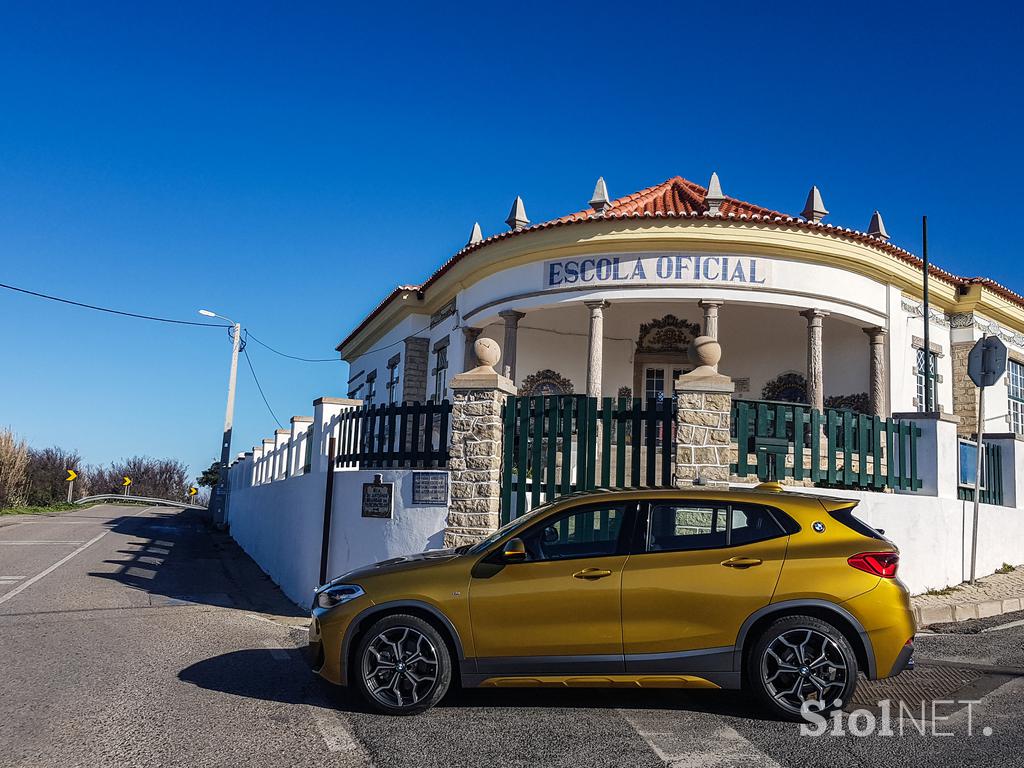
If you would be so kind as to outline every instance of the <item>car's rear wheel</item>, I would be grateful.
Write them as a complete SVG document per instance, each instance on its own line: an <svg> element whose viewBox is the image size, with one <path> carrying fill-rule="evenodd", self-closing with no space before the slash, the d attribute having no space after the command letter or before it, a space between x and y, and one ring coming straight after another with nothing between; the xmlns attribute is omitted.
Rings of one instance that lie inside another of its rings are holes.
<svg viewBox="0 0 1024 768"><path fill-rule="evenodd" d="M435 705L445 694L450 684L452 671L451 657L444 639L435 627L417 616L399 614L383 618L374 623L361 638L356 655L357 685L369 705L380 712L403 715L419 713Z"/></svg>
<svg viewBox="0 0 1024 768"><path fill-rule="evenodd" d="M802 706L823 715L841 707L852 698L857 682L858 667L855 653L845 635L833 625L814 616L787 616L769 625L755 643L746 661L747 684L768 711L777 717L797 721L803 720Z"/></svg>

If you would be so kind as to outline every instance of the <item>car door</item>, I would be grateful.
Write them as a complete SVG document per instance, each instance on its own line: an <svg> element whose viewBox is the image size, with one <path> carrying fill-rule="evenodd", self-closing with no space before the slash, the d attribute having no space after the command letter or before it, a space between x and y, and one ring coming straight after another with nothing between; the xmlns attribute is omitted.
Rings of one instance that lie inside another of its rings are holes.
<svg viewBox="0 0 1024 768"><path fill-rule="evenodd" d="M637 503L599 503L574 507L546 518L521 534L528 556L524 562L501 562L501 548L476 570L470 584L470 609L478 673L494 675L603 673L622 672L621 583L633 521Z"/></svg>
<svg viewBox="0 0 1024 768"><path fill-rule="evenodd" d="M792 522L761 505L687 499L650 501L641 519L636 545L623 573L623 641L627 672L685 672L709 661L706 655L718 655L723 663L729 657L742 623L751 614L770 602L780 575L788 540L787 526Z"/></svg>

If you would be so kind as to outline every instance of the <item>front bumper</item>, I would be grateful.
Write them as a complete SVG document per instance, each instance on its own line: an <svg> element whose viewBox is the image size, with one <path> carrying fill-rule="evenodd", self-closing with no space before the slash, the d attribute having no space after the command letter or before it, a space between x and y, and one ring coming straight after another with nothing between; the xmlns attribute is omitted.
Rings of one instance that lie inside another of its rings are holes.
<svg viewBox="0 0 1024 768"><path fill-rule="evenodd" d="M314 672L330 682L339 685L345 685L344 643L347 633L359 614L375 604L366 595L357 598L329 609L313 608L312 613L306 650L307 660Z"/></svg>

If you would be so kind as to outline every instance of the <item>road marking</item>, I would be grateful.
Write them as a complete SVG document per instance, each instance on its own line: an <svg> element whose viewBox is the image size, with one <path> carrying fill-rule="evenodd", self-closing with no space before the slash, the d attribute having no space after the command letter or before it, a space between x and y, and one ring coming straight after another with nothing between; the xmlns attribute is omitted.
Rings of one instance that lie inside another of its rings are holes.
<svg viewBox="0 0 1024 768"><path fill-rule="evenodd" d="M329 752L345 752L359 755L364 764L370 764L369 758L357 741L348 727L337 712L324 708L325 703L318 702L313 704L313 719Z"/></svg>
<svg viewBox="0 0 1024 768"><path fill-rule="evenodd" d="M734 729L718 721L718 716L708 713L676 711L669 713L659 711L627 710L619 709L619 713L662 761L670 768L730 768L741 765L745 768L782 768L779 764L763 753ZM673 719L680 727L670 730Z"/></svg>
<svg viewBox="0 0 1024 768"><path fill-rule="evenodd" d="M1024 619L986 628L981 631L984 632L990 632L1003 630L1017 627L1024 626Z"/></svg>
<svg viewBox="0 0 1024 768"><path fill-rule="evenodd" d="M78 545L84 542L81 540L24 540L22 541L0 541L0 545L58 545L62 544L69 545Z"/></svg>
<svg viewBox="0 0 1024 768"><path fill-rule="evenodd" d="M105 530L43 571L29 579L12 590L0 596L0 604L1 604L12 598L46 576L102 538L110 531Z"/></svg>
<svg viewBox="0 0 1024 768"><path fill-rule="evenodd" d="M264 647L268 650L273 658L279 661L290 661L292 657L290 652L286 649L281 648L278 643L270 639L265 639L263 642Z"/></svg>

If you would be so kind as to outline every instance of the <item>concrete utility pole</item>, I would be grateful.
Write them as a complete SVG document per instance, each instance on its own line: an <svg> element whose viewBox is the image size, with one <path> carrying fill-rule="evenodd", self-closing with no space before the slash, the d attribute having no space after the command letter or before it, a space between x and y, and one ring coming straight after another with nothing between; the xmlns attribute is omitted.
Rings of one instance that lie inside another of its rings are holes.
<svg viewBox="0 0 1024 768"><path fill-rule="evenodd" d="M220 460L218 482L211 496L209 508L214 526L223 527L227 524L225 517L227 497L227 478L230 453L238 358L240 347L240 324L208 310L198 310L202 315L226 320L233 325L232 352L224 426Z"/></svg>

